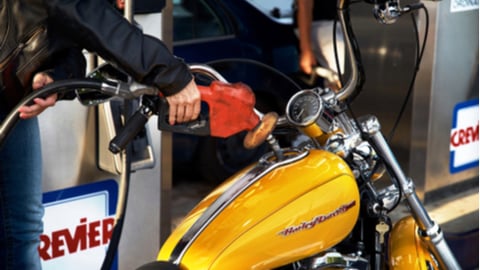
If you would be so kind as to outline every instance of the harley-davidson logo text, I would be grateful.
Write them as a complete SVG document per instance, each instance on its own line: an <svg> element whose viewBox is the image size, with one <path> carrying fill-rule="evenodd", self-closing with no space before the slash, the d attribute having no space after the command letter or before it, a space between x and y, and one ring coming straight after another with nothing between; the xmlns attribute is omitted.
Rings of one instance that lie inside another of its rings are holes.
<svg viewBox="0 0 480 270"><path fill-rule="evenodd" d="M343 205L338 208L330 213L329 213L325 215L320 215L315 217L311 220L309 221L305 221L298 225L288 227L277 234L284 236L288 236L294 233L304 230L312 229L313 228L317 225L331 218L339 215L346 212L347 211L354 206L355 206L356 202L352 200L352 202Z"/></svg>

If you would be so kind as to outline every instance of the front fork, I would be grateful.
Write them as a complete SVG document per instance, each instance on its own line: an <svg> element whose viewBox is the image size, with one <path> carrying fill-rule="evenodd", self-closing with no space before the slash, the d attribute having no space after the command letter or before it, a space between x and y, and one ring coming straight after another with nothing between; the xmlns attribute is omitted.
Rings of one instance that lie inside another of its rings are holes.
<svg viewBox="0 0 480 270"><path fill-rule="evenodd" d="M404 195L410 208L413 217L416 223L422 232L423 238L431 244L432 251L437 258L442 269L461 269L456 259L447 244L444 238L443 233L439 225L431 219L415 191L415 186L412 180L405 175L383 135L380 130L380 124L376 117L371 116L361 123L363 132L368 135L371 143L378 155L382 157L388 170L398 181L400 188Z"/></svg>

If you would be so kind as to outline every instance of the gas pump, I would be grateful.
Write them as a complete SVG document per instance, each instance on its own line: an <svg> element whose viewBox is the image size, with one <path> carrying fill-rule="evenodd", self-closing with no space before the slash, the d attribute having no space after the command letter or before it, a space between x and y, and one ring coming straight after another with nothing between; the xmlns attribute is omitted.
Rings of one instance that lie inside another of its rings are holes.
<svg viewBox="0 0 480 270"><path fill-rule="evenodd" d="M39 117L41 129L44 168L43 183L45 212L44 222L45 227L40 250L43 269L100 269L113 228L113 219L117 212L116 205L118 196L121 160L108 152L108 141L115 136L122 121L119 113L123 104L113 101L102 106L86 108L75 102L58 102L56 106L45 112ZM160 244L161 222L171 223L167 216L160 218L160 213L146 211L152 207L159 209L161 204L161 182L171 182L163 171L171 170L171 163L158 160L163 157L171 158L171 153L163 154L161 145L164 136L168 142L168 134L160 134L153 120L133 142L137 150L132 158L132 170L130 192L128 206L130 210L124 221L122 237L114 261L112 269L132 269L154 256ZM130 1L125 1L125 16L131 20L135 15L144 31L163 39L169 39L162 36L162 10L165 6L165 1ZM102 61L93 56L86 55L91 71ZM85 244L77 247L71 242L62 239L75 239ZM146 17L148 21L148 28L141 25ZM136 232L141 229L145 234L128 233ZM134 198L148 198L148 200L138 200Z"/></svg>

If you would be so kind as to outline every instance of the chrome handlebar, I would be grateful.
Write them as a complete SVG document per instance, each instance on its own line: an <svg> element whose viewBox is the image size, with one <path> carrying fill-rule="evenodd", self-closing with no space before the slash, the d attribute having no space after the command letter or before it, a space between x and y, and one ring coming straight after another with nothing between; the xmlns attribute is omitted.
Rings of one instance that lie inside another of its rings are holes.
<svg viewBox="0 0 480 270"><path fill-rule="evenodd" d="M354 36L350 27L348 19L350 0L337 0L337 9L338 19L341 26L342 33L344 36L344 40L347 58L351 73L348 80L336 95L336 99L339 101L343 101L350 97L356 91L360 90L363 79L363 71L360 64L356 58L357 54L354 47L353 41L355 41ZM378 22L385 24L393 24L400 16L409 12L423 8L423 3L407 5L401 8L399 0L369 0L368 3L374 3L373 13Z"/></svg>
<svg viewBox="0 0 480 270"><path fill-rule="evenodd" d="M341 27L342 33L345 38L344 39L347 58L350 66L351 71L351 75L346 83L342 87L340 91L336 95L336 99L339 101L343 101L352 95L357 88L358 84L360 80L360 74L359 67L357 64L355 50L354 52L352 41L353 37L348 29L349 26L347 24L346 19L348 4L349 1L342 0L338 0L337 5L338 13L338 17Z"/></svg>

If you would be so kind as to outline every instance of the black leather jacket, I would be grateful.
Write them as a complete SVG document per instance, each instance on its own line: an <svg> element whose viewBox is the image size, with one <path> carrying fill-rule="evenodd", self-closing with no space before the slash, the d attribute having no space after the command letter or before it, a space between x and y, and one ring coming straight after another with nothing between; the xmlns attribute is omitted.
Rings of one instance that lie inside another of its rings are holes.
<svg viewBox="0 0 480 270"><path fill-rule="evenodd" d="M145 35L136 27L131 24L106 0L1 0L0 13L0 70L3 75L3 79L11 80L14 75L22 87L28 89L34 73L51 68L59 70L58 65L67 70L63 77L78 76L78 70L72 66L73 61L83 68L82 60L78 60L79 52L83 48L96 53L106 60L118 66L139 82L157 87L167 96L176 93L185 87L192 78L187 65L180 59L173 56L162 42L155 38Z"/></svg>

